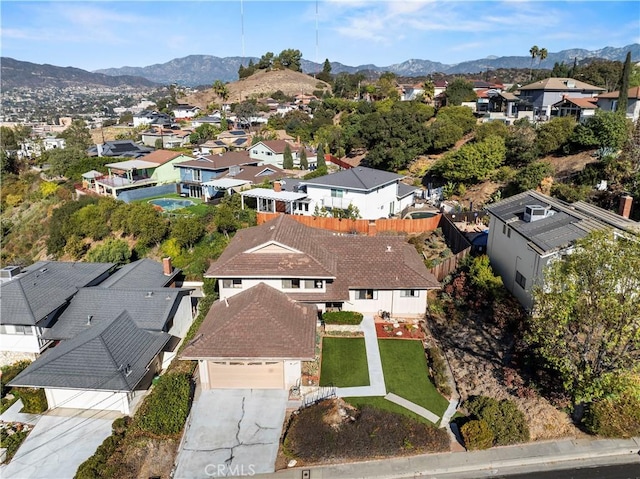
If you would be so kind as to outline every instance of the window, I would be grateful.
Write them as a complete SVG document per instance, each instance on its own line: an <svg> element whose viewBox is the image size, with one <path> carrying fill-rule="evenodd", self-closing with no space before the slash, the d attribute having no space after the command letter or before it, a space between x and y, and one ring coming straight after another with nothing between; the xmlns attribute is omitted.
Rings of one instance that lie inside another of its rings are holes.
<svg viewBox="0 0 640 479"><path fill-rule="evenodd" d="M511 228L508 228L507 233L507 237L510 238L511 236Z"/></svg>
<svg viewBox="0 0 640 479"><path fill-rule="evenodd" d="M193 181L201 181L201 170L196 169L192 169L191 171L192 173L192 177Z"/></svg>
<svg viewBox="0 0 640 479"><path fill-rule="evenodd" d="M10 326L4 325L0 325L0 333L4 334L27 335L32 335L32 326L16 325Z"/></svg>
<svg viewBox="0 0 640 479"><path fill-rule="evenodd" d="M240 279L223 279L222 284L223 284L223 288L242 288L242 280Z"/></svg>
<svg viewBox="0 0 640 479"><path fill-rule="evenodd" d="M506 234L506 224L503 224L502 233L505 234Z"/></svg>
<svg viewBox="0 0 640 479"><path fill-rule="evenodd" d="M331 189L331 197L338 198L342 198L344 194L344 190L340 189Z"/></svg>
<svg viewBox="0 0 640 479"><path fill-rule="evenodd" d="M524 289L526 288L526 279L520 272L516 271L516 276L515 280L518 285Z"/></svg>
<svg viewBox="0 0 640 479"><path fill-rule="evenodd" d="M401 290L400 292L400 296L403 297L419 297L419 292L420 291L411 289L409 290Z"/></svg>
<svg viewBox="0 0 640 479"><path fill-rule="evenodd" d="M323 281L319 279L315 280L304 280L304 288L307 289L322 289L323 287Z"/></svg>
<svg viewBox="0 0 640 479"><path fill-rule="evenodd" d="M376 291L372 289L363 289L361 290L356 290L356 299L363 300L369 300L373 299L373 300L377 299L377 291Z"/></svg>
<svg viewBox="0 0 640 479"><path fill-rule="evenodd" d="M282 282L282 288L285 289L300 289L300 279L294 278L296 279L283 279Z"/></svg>

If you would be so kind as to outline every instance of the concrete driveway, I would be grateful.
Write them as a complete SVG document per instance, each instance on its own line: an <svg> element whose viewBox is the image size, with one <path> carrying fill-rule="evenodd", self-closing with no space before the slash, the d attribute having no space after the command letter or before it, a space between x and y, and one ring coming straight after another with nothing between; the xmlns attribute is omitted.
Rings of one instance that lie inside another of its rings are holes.
<svg viewBox="0 0 640 479"><path fill-rule="evenodd" d="M0 468L0 475L4 478L27 479L73 478L79 465L96 452L96 448L112 433L112 424L115 418L122 415L108 412L67 409L60 409L52 411L40 417L35 426L20 447L9 464Z"/></svg>
<svg viewBox="0 0 640 479"><path fill-rule="evenodd" d="M274 472L276 458L286 410L288 394L285 390L234 389L230 390L203 390L193 404L185 435L177 457L177 464L174 479L189 479L249 475Z"/></svg>

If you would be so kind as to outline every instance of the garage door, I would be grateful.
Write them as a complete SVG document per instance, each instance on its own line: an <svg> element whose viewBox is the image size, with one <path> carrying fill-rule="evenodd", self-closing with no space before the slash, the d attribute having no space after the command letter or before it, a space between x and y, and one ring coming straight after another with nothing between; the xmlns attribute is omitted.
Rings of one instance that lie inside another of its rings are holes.
<svg viewBox="0 0 640 479"><path fill-rule="evenodd" d="M208 361L209 382L212 389L284 389L284 371L283 362L231 362L223 363Z"/></svg>

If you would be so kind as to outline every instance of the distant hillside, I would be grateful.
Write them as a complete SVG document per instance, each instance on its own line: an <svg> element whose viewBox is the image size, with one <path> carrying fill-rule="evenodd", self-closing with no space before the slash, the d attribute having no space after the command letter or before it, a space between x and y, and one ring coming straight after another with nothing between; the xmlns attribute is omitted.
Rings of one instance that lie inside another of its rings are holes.
<svg viewBox="0 0 640 479"><path fill-rule="evenodd" d="M138 88L143 87L153 88L159 85L151 80L141 77L124 75L112 76L99 73L94 73L71 67L60 67L47 64L41 65L17 60L7 57L0 57L1 68L0 87L4 92L17 87L39 88L46 87L56 87L61 88L73 86L92 86L121 87L126 86Z"/></svg>
<svg viewBox="0 0 640 479"><path fill-rule="evenodd" d="M306 74L287 70L277 70L275 71L258 71L249 77L239 81L232 82L227 84L229 92L228 102L238 102L248 98L264 97L279 90L290 97L300 93L311 94L316 90L330 89L329 85ZM217 96L210 87L209 89L197 92L181 100L187 103L204 108L213 101L217 101Z"/></svg>
<svg viewBox="0 0 640 479"><path fill-rule="evenodd" d="M207 55L191 55L186 57L175 59L163 64L157 64L145 67L126 67L97 70L97 72L109 75L137 75L162 84L176 83L187 86L208 85L218 79L226 82L238 80L238 69L241 64L247 65L249 60L258 61L257 57L219 57ZM387 66L378 66L371 64L364 64L356 66L349 66L336 62L331 62L332 73L367 71L380 73L389 71L401 76L423 76L435 73L453 74L460 73L478 73L489 69L493 70L503 68L530 68L532 58L528 55L499 57L490 56L486 58L449 65L420 59L411 59L404 62ZM598 50L572 49L549 53L547 58L539 64L536 59L533 64L533 68L551 69L555 62L572 64L575 58L579 61L588 58L600 58L610 60L624 61L627 51L631 51L633 61L640 61L640 44L636 43L621 48L607 47ZM319 72L323 65L302 59L302 68L305 73Z"/></svg>

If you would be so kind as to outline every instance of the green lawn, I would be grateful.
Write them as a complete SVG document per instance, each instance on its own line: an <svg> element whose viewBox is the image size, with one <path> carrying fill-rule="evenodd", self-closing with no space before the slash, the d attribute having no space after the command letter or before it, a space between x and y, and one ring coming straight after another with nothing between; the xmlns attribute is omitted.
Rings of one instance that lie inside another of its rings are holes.
<svg viewBox="0 0 640 479"><path fill-rule="evenodd" d="M448 405L448 401L438 392L428 377L428 370L423 348L421 341L385 339L378 341L387 391L392 392L431 411L441 417ZM348 398L348 401L356 406L369 405L393 412L399 412L416 419L418 416L402 407L388 401L382 397L365 397L363 398ZM426 419L420 418L422 422L430 423Z"/></svg>
<svg viewBox="0 0 640 479"><path fill-rule="evenodd" d="M320 386L332 385L338 387L346 387L365 386L369 385L369 379L368 368L364 338L336 338L324 337L322 344L322 357L320 377Z"/></svg>

